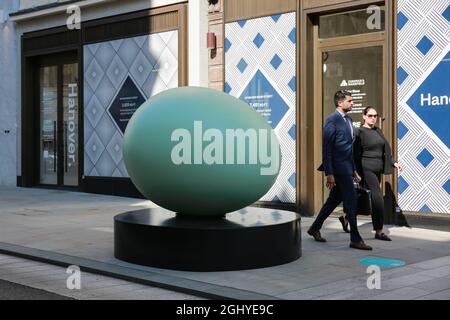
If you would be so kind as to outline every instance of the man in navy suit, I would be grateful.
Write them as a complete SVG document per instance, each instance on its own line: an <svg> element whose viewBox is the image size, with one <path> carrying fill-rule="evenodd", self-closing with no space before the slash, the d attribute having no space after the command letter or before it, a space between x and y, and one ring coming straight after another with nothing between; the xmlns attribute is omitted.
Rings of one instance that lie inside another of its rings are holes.
<svg viewBox="0 0 450 320"><path fill-rule="evenodd" d="M372 248L363 242L357 228L357 197L353 182L361 180L355 169L353 154L354 130L351 118L346 114L352 110L353 103L351 93L346 91L337 91L334 97L334 102L336 107L336 111L326 118L323 130L323 139L322 152L323 162L322 166L326 176L326 185L331 191L328 198L319 213L313 224L307 232L317 241L322 242L327 242L320 234L320 230L325 220L334 210L342 200L346 218L350 225L351 248L366 250L372 250Z"/></svg>

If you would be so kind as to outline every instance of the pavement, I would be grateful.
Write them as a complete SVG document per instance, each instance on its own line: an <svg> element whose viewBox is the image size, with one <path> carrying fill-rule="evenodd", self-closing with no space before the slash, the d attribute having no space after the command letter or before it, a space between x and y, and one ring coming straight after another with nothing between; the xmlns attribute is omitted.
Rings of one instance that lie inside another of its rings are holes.
<svg viewBox="0 0 450 320"><path fill-rule="evenodd" d="M11 282L0 280L0 300L69 300L70 298L52 293L42 290L36 289Z"/></svg>
<svg viewBox="0 0 450 320"><path fill-rule="evenodd" d="M361 251L348 248L349 236L343 232L338 219L330 217L322 230L322 235L329 241L325 243L314 242L305 232L313 222L313 218L302 218L302 257L294 262L268 268L223 272L189 272L146 267L123 262L114 258L113 249L113 217L121 212L157 206L145 200L47 189L0 187L0 253L57 265L61 268L71 265L79 265L82 271L103 276L117 278L134 285L168 290L166 299L192 299L196 297L257 300L268 299L317 300L326 299L378 299L384 300L399 299L405 300L422 299L450 299L450 232L412 227L385 226L385 231L394 240L390 242L375 240L370 220L359 219L358 225L363 238L373 247L374 251ZM367 284L373 279L366 266L360 264L360 260L371 257L398 259L405 262L405 266L392 268L382 267L380 277L381 289L369 289ZM116 293L109 293L106 285L103 297L121 297ZM4 265L0 263L0 279L4 271Z"/></svg>

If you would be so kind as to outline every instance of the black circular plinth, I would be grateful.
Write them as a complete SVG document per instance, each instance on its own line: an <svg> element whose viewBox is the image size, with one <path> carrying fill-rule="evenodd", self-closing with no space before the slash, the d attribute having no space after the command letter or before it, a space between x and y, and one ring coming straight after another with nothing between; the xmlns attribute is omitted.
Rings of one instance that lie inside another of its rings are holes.
<svg viewBox="0 0 450 320"><path fill-rule="evenodd" d="M161 208L140 210L123 213L114 217L114 243L115 257L121 260L137 264L161 268L191 271L226 271L269 267L294 261L301 256L301 227L300 217L297 213L288 211L248 207L228 214L223 218L196 218L180 216L170 211Z"/></svg>

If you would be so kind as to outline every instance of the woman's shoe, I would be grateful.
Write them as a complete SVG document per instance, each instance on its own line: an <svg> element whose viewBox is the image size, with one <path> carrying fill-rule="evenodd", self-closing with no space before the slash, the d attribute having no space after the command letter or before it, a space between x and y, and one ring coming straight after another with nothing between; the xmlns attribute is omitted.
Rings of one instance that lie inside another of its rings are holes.
<svg viewBox="0 0 450 320"><path fill-rule="evenodd" d="M350 224L345 220L344 216L340 216L339 219L340 223L341 222L343 229L346 233L350 233L348 226Z"/></svg>
<svg viewBox="0 0 450 320"><path fill-rule="evenodd" d="M392 241L392 239L387 236L387 235L383 233L379 234L376 233L375 235L375 239L386 241Z"/></svg>

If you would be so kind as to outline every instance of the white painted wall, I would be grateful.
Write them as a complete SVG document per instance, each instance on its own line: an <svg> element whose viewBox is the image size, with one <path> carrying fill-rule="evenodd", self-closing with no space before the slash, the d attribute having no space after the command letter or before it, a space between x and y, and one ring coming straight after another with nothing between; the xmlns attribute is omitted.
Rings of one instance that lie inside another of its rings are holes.
<svg viewBox="0 0 450 320"><path fill-rule="evenodd" d="M199 86L208 87L208 51L206 47L206 35L208 28L207 12L208 8L208 2L205 0L189 0L189 26L188 37L189 47L188 51L189 59L189 86Z"/></svg>
<svg viewBox="0 0 450 320"><path fill-rule="evenodd" d="M18 53L18 39L15 26L8 18L9 13L17 10L19 6L19 0L12 0L8 1L0 1L0 14L3 14L4 19L0 19L0 21L6 20L0 24L0 185L5 185L12 186L16 185L17 169L17 158L18 120L18 111L20 107L20 76L18 66L20 59Z"/></svg>
<svg viewBox="0 0 450 320"><path fill-rule="evenodd" d="M58 3L58 2L62 3L70 0L20 0L20 10L22 10L27 9L39 6L46 5L53 3Z"/></svg>

